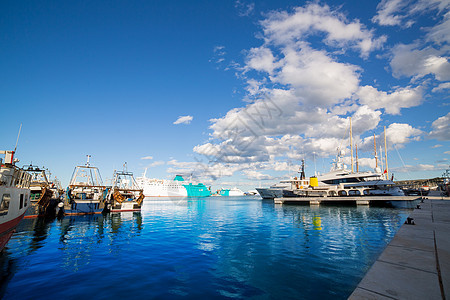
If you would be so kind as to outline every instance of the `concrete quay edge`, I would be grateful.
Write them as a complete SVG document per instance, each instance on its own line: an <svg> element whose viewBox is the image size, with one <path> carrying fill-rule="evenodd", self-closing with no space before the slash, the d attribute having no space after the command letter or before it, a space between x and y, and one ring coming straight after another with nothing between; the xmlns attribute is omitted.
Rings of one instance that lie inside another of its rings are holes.
<svg viewBox="0 0 450 300"><path fill-rule="evenodd" d="M450 197L425 197L419 209L415 209L410 215L414 224L403 224L393 239L366 274L349 298L353 299L450 299Z"/></svg>

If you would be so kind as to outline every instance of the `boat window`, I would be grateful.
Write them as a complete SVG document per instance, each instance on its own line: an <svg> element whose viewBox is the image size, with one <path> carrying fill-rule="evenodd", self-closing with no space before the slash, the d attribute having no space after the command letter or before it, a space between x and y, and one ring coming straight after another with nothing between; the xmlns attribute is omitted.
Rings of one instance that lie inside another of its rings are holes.
<svg viewBox="0 0 450 300"><path fill-rule="evenodd" d="M23 207L24 194L20 194L20 202L19 209L22 209Z"/></svg>
<svg viewBox="0 0 450 300"><path fill-rule="evenodd" d="M8 213L9 206L11 197L10 198L10 194L5 194L2 196L2 200L0 204L0 215L4 215Z"/></svg>

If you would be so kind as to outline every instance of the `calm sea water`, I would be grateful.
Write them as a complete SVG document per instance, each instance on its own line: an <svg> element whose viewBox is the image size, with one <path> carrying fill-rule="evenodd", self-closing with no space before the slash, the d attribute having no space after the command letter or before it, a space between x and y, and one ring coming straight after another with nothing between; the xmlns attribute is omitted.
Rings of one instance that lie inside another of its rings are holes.
<svg viewBox="0 0 450 300"><path fill-rule="evenodd" d="M346 299L394 235L409 214L408 210L361 207L315 207L290 205L276 206L271 202L249 197L213 197L205 199L146 199L142 212L91 216L67 217L61 220L24 220L0 256L1 296L5 299L92 299L214 299L243 298L266 299Z"/></svg>

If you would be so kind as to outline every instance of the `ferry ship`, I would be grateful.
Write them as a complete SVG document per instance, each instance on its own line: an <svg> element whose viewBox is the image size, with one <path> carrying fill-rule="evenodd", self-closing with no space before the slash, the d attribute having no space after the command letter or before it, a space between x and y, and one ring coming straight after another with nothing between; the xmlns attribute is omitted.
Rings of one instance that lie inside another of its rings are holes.
<svg viewBox="0 0 450 300"><path fill-rule="evenodd" d="M139 186L143 188L145 197L206 197L211 196L210 189L202 183L194 184L191 182L186 182L181 175L176 175L174 179L172 180L157 179L153 178L152 179L145 177L145 172L142 177L137 177L136 180Z"/></svg>

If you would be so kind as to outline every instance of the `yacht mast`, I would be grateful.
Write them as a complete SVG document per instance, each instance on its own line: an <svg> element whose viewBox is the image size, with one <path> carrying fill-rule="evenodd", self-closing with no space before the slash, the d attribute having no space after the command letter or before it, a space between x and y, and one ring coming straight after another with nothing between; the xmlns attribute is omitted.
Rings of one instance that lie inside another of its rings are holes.
<svg viewBox="0 0 450 300"><path fill-rule="evenodd" d="M384 169L383 156L383 152L381 144L380 146L380 160L381 168L382 176L384 176L384 174L383 170L386 170Z"/></svg>
<svg viewBox="0 0 450 300"><path fill-rule="evenodd" d="M352 119L350 116L350 139L351 155L351 170L352 174L354 172L353 161L353 154L352 137Z"/></svg>
<svg viewBox="0 0 450 300"><path fill-rule="evenodd" d="M390 178L389 177L388 167L387 154L386 136L386 128L384 125L384 135L385 151L385 156L386 172L386 179Z"/></svg>
<svg viewBox="0 0 450 300"><path fill-rule="evenodd" d="M376 164L376 168L375 169L379 168L378 167L378 159L376 147L376 143L375 132L374 135L374 151Z"/></svg>

